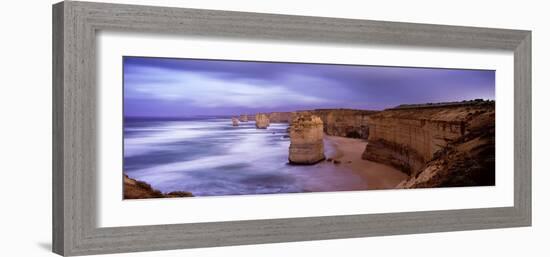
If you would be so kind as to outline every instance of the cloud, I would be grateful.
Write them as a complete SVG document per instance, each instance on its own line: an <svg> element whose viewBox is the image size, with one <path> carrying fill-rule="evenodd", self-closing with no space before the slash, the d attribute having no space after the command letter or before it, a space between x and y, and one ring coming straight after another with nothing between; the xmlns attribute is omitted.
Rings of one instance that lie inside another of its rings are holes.
<svg viewBox="0 0 550 257"><path fill-rule="evenodd" d="M495 99L495 71L400 67L313 64L184 59L124 57L124 76L125 112L132 115L159 116L205 115L264 112L269 111L288 111L300 109L331 108L383 109L406 103L417 103L466 100L476 98Z"/></svg>
<svg viewBox="0 0 550 257"><path fill-rule="evenodd" d="M289 89L288 84L316 81L318 79L298 76L289 76L287 80L274 82L254 79L244 80L221 79L217 74L210 72L191 72L149 67L135 67L125 75L125 98L130 99L156 99L162 101L187 101L195 106L209 108L235 106L240 106L244 107L253 106L275 107L290 104L319 104L332 102L331 100L322 97L304 94L298 91Z"/></svg>

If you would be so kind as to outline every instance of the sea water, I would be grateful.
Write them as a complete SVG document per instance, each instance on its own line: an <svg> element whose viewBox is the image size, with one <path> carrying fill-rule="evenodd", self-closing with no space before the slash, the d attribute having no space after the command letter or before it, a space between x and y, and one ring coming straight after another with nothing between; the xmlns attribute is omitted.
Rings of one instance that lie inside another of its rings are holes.
<svg viewBox="0 0 550 257"><path fill-rule="evenodd" d="M287 130L288 123L273 123L266 129L256 129L254 121L242 122L236 127L232 126L230 118L204 117L173 120L145 119L126 119L124 127L124 172L132 178L150 183L152 187L165 193L173 191L188 191L197 196L286 193L321 191L334 191L360 189L366 184L353 172L325 163L309 166L297 166L288 164L288 151L290 143ZM334 148L325 142L325 154L330 155Z"/></svg>

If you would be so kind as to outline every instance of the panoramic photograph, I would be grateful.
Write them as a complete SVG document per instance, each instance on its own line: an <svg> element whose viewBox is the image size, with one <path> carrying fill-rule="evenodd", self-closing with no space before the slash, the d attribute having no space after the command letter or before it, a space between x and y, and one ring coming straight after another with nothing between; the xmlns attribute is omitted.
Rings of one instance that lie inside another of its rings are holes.
<svg viewBox="0 0 550 257"><path fill-rule="evenodd" d="M143 57L124 56L123 61L123 199L136 199L327 192L367 190L495 186L495 71L417 67L406 67L195 59Z"/></svg>

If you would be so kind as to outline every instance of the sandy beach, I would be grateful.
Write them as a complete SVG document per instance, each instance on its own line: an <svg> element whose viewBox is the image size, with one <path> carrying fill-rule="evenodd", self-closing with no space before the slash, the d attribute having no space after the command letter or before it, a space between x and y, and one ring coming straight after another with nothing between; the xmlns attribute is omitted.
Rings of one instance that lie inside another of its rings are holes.
<svg viewBox="0 0 550 257"><path fill-rule="evenodd" d="M385 165L362 159L361 156L366 146L367 142L361 139L357 139L324 135L325 145L330 144L335 151L326 153L326 158L340 161L339 165L328 162L325 163L336 166L340 169L348 169L362 178L366 185L366 189L370 190L375 189L388 189L393 188L402 181L406 179L407 175L400 171L390 166Z"/></svg>

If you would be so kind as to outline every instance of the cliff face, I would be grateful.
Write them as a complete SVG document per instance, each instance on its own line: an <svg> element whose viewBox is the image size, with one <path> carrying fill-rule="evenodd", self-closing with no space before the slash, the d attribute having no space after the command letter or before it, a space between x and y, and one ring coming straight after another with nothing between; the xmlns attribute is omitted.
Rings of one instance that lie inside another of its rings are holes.
<svg viewBox="0 0 550 257"><path fill-rule="evenodd" d="M270 123L290 123L292 118L292 112L272 112L267 114L269 115L268 116Z"/></svg>
<svg viewBox="0 0 550 257"><path fill-rule="evenodd" d="M240 122L248 122L248 115L240 115L238 119Z"/></svg>
<svg viewBox="0 0 550 257"><path fill-rule="evenodd" d="M364 159L391 165L409 174L410 178L399 186L403 188L463 185L488 185L494 182L494 161L494 102L483 102L485 103L441 106L419 106L386 110L379 113L368 116L369 132L368 144L363 155Z"/></svg>
<svg viewBox="0 0 550 257"><path fill-rule="evenodd" d="M470 186L495 185L495 115L494 108L481 113L473 114L466 124L465 133L460 137L452 141L446 146L435 152L433 158L415 174L408 179L397 186L397 188L449 187L458 186Z"/></svg>
<svg viewBox="0 0 550 257"><path fill-rule="evenodd" d="M292 115L296 113L301 114L307 114L314 115L320 118L323 124L323 130L327 135L336 136L367 139L368 138L369 130L367 117L377 112L375 111L345 109L317 109L313 110L308 110L293 112L273 112L265 114L270 123L292 123ZM244 117L247 119L255 119L259 114L254 115L241 115L239 119L241 122L246 119L242 118Z"/></svg>
<svg viewBox="0 0 550 257"><path fill-rule="evenodd" d="M159 198L165 198L188 197L193 197L193 193L181 191L176 191L168 193L169 194L164 194L159 191L154 189L147 183L129 178L125 173L123 178L124 182L123 187L124 195L124 199L136 199Z"/></svg>
<svg viewBox="0 0 550 257"><path fill-rule="evenodd" d="M367 139L369 134L369 126L367 117L377 112L375 111L345 109L318 109L313 111L313 113L322 119L324 126L324 131L327 135L344 137L355 138L360 138Z"/></svg>
<svg viewBox="0 0 550 257"><path fill-rule="evenodd" d="M448 120L440 120L436 117L432 117L416 118L417 112L412 111L406 115L401 111L388 111L370 118L370 135L367 149L363 155L364 159L381 162L393 165L408 174L413 173L422 167L427 161L431 159L434 153L447 145L447 143L461 136L464 131L464 120L454 116Z"/></svg>
<svg viewBox="0 0 550 257"><path fill-rule="evenodd" d="M317 115L322 120L323 124L323 130L327 135L354 138L358 138L367 139L369 134L368 116L377 113L376 111L345 109L314 109L316 110L298 111L297 113Z"/></svg>
<svg viewBox="0 0 550 257"><path fill-rule="evenodd" d="M301 113L293 115L290 131L290 139L291 143L289 149L289 162L292 164L313 164L325 159L324 153L323 136L323 124L320 118L314 115Z"/></svg>
<svg viewBox="0 0 550 257"><path fill-rule="evenodd" d="M270 122L270 121L267 115L265 114L256 114L255 118L256 124L256 128L262 129L266 129L269 126Z"/></svg>

